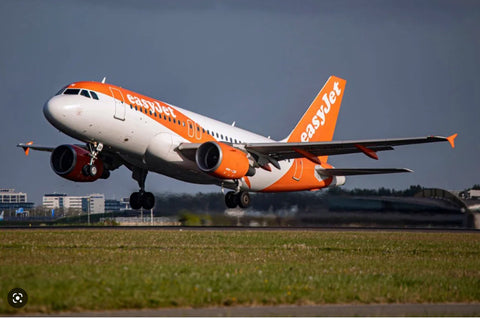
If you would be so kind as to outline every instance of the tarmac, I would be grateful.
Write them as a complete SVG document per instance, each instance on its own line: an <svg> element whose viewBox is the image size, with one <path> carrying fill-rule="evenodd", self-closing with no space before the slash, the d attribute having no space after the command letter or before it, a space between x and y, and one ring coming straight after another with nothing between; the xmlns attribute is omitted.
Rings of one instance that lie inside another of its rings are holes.
<svg viewBox="0 0 480 318"><path fill-rule="evenodd" d="M97 316L104 317L108 316L117 317L121 316L134 317L144 316L149 317L155 316L162 317L222 317L226 316L239 317L293 316L314 317L314 316L333 317L374 316L480 316L480 303L464 304L466 303L447 303L445 304L360 304L318 305L295 306L289 305L245 307L241 306L227 307L191 308L155 309L108 311L76 312L68 312L48 315L60 317L66 316L87 317Z"/></svg>

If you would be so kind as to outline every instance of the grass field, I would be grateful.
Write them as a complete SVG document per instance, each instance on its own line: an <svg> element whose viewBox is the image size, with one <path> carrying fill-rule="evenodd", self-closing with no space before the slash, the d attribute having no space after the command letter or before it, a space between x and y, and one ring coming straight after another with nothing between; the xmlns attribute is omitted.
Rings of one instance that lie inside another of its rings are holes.
<svg viewBox="0 0 480 318"><path fill-rule="evenodd" d="M361 232L279 231L111 230L100 229L74 230L2 230L0 235L0 313L46 312L190 306L196 307L211 306L278 304L373 303L409 303L480 302L480 235L473 233ZM21 287L29 293L28 305L20 310L10 307L6 300L7 291L15 287Z"/></svg>

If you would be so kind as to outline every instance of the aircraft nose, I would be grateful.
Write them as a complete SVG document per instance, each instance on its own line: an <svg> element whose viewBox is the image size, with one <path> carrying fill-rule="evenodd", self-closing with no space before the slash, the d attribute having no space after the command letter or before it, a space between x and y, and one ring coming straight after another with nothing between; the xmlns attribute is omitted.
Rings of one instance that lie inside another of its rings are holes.
<svg viewBox="0 0 480 318"><path fill-rule="evenodd" d="M62 117L62 112L63 107L56 97L53 97L44 104L43 111L44 115L49 122L53 125L54 125L60 121Z"/></svg>
<svg viewBox="0 0 480 318"><path fill-rule="evenodd" d="M47 101L43 107L43 111L44 115L49 122L58 129L62 130L62 127L67 126L71 121L75 119L73 115L75 111L80 107L76 102L69 99L64 96L55 96Z"/></svg>
<svg viewBox="0 0 480 318"><path fill-rule="evenodd" d="M52 120L53 121L56 121L56 119L58 116L60 111L59 110L59 105L53 101L53 98L50 98L43 106L43 114L48 121L53 124Z"/></svg>

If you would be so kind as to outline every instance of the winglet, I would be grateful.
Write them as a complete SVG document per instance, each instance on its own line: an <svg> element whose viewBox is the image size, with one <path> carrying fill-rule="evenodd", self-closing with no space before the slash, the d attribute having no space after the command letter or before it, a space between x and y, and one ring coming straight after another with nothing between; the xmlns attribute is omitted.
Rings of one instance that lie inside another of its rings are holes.
<svg viewBox="0 0 480 318"><path fill-rule="evenodd" d="M26 156L28 156L29 155L30 147L27 147L33 144L33 141L31 141L27 143L26 142L25 146L22 147L24 150Z"/></svg>
<svg viewBox="0 0 480 318"><path fill-rule="evenodd" d="M449 142L452 148L456 148L455 147L454 141L458 134L456 133L446 138Z"/></svg>

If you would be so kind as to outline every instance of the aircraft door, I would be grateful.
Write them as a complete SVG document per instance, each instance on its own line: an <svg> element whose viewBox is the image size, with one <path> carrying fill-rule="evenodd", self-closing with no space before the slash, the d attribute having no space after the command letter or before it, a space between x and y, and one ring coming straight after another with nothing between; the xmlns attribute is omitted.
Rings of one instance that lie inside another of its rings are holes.
<svg viewBox="0 0 480 318"><path fill-rule="evenodd" d="M188 136L192 138L193 138L195 134L194 129L194 123L189 119L187 120L188 132Z"/></svg>
<svg viewBox="0 0 480 318"><path fill-rule="evenodd" d="M303 160L301 159L294 159L294 163L292 164L296 167L295 168L294 174L292 178L296 181L300 181L301 178L303 174Z"/></svg>
<svg viewBox="0 0 480 318"><path fill-rule="evenodd" d="M126 106L124 102L123 93L122 95L121 91L115 88L110 87L110 91L112 92L113 99L114 97L115 107L114 118L124 121L125 120Z"/></svg>
<svg viewBox="0 0 480 318"><path fill-rule="evenodd" d="M201 140L202 136L202 129L196 122L195 125L195 137L197 140Z"/></svg>

